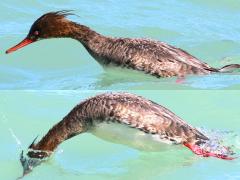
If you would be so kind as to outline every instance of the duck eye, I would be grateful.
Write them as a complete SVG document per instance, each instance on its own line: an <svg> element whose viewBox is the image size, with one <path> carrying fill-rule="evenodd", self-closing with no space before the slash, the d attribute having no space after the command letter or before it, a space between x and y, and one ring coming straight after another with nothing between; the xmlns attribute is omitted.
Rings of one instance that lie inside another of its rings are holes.
<svg viewBox="0 0 240 180"><path fill-rule="evenodd" d="M38 36L39 35L39 31L34 31L34 35Z"/></svg>

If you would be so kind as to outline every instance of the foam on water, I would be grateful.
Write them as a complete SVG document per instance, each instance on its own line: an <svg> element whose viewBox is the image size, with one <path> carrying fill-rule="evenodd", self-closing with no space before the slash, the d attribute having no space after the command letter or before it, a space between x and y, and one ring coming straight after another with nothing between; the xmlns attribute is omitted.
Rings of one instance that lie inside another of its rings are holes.
<svg viewBox="0 0 240 180"><path fill-rule="evenodd" d="M206 128L200 128L199 130L206 135L209 139L210 140L200 146L203 149L209 152L213 152L217 154L221 154L226 156L239 157L240 155L240 148L239 143L240 139L240 135L234 132L230 131L211 130L207 130Z"/></svg>

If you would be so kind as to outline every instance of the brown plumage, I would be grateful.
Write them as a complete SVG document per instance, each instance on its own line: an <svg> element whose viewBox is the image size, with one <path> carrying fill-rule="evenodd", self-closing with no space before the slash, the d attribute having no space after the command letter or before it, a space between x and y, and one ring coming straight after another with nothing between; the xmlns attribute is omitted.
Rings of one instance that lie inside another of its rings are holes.
<svg viewBox="0 0 240 180"><path fill-rule="evenodd" d="M40 163L36 160L41 160L51 155L54 150L64 141L81 133L89 132L101 137L103 133L108 140L112 132L113 136L112 140L125 144L125 141L130 141L129 145L136 143L138 138L142 139L145 136L150 137L144 142L153 141L156 143L162 143L162 140L176 144L182 144L189 148L196 154L204 156L212 156L224 159L230 159L227 155L222 152L209 152L201 148L202 145L207 144L209 138L196 129L192 127L172 112L160 105L154 102L133 94L125 93L107 93L98 95L82 102L72 109L60 122L53 126L43 138L39 142L35 144L35 140L29 147L29 150L27 154L28 160L21 155L21 161L24 168L24 174L30 172L33 167ZM120 134L117 132L121 126L125 126L126 130L120 130ZM139 133L130 133L129 129L142 133L140 136ZM125 135L125 139L123 142L119 136ZM100 128L102 131L98 132Z"/></svg>
<svg viewBox="0 0 240 180"><path fill-rule="evenodd" d="M66 16L72 14L67 11L60 11L56 12L52 12L45 14L35 21L30 30L28 35L22 42L6 51L7 54L40 39L55 38L72 38L80 41L92 56L102 65L115 64L113 65L129 68L136 70L143 71L154 76L159 77L184 76L187 74L209 74L215 72L229 72L237 68L240 68L240 65L236 64L227 65L227 66L220 69L214 68L203 62L181 49L172 46L162 42L148 39L113 38L104 36L83 25L78 24L67 19Z"/></svg>
<svg viewBox="0 0 240 180"><path fill-rule="evenodd" d="M132 128L135 128L148 134L158 134L160 139L167 139L176 143L180 143L187 142L193 144L197 144L209 139L194 128L189 125L169 110L160 105L153 102L142 97L127 93L106 93L94 97L84 101L75 107L71 111L63 120L56 124L37 144L33 144L30 148L38 150L49 151L54 151L59 144L69 138L86 131L91 132L96 125L100 123L106 122L110 123L123 124Z"/></svg>

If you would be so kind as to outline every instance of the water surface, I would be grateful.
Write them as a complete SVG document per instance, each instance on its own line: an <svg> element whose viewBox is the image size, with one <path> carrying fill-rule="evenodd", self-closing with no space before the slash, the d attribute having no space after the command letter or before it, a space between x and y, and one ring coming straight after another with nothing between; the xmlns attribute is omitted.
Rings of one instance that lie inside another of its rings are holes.
<svg viewBox="0 0 240 180"><path fill-rule="evenodd" d="M176 179L180 177L182 179L215 179L238 179L240 176L239 170L240 166L240 160L226 161L214 158L202 158L195 155L186 148L180 145L176 146L166 145L168 150L156 152L146 152L131 148L124 145L116 144L102 140L88 133L86 133L75 137L61 144L50 160L34 169L25 179L127 179ZM22 149L26 150L34 138L39 134L39 139L56 123L60 121L75 105L84 99L103 92L97 91L0 91L0 134L1 138L0 159L0 179L6 180L15 178L20 176L22 172L22 168L19 160L19 156ZM240 153L240 131L239 118L240 114L239 109L240 103L239 99L240 91L181 91L129 91L148 98L168 108L193 126L204 129L208 133L220 138L229 145L232 145L238 156Z"/></svg>
<svg viewBox="0 0 240 180"><path fill-rule="evenodd" d="M240 24L235 21L240 18L240 6L238 2L233 0L229 1L225 0L220 1L212 0L186 0L182 1L178 0L128 1L97 0L91 1L64 0L58 1L41 0L32 1L2 0L0 3L0 19L1 23L0 34L1 47L0 62L0 89L93 89L178 89L240 89L240 78L239 73L229 74L216 74L208 76L190 76L181 84L176 84L176 78L157 79L139 72L116 68L104 69L90 56L80 43L76 41L68 39L55 39L40 41L29 46L12 54L5 55L4 51L17 43L25 37L31 25L38 17L47 12L65 9L72 9L78 16L68 17L73 20L88 26L100 33L108 36L123 37L142 37L160 40L181 48L215 67L221 67L230 63L240 63L240 32Z"/></svg>

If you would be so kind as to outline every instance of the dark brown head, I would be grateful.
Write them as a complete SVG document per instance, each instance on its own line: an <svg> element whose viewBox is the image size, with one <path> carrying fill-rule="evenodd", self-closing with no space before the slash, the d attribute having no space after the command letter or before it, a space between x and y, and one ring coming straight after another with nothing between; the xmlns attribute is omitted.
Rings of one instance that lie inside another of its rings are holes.
<svg viewBox="0 0 240 180"><path fill-rule="evenodd" d="M35 21L31 27L29 32L26 38L18 44L15 46L7 50L6 53L10 53L27 45L41 39L53 38L66 37L70 37L71 35L73 23L65 18L68 15L74 15L68 11L58 11L56 12L50 12L43 15Z"/></svg>
<svg viewBox="0 0 240 180"><path fill-rule="evenodd" d="M51 155L51 152L47 151L38 150L36 144L35 146L35 142L37 138L37 136L29 147L26 155L23 154L23 150L21 153L20 157L20 161L22 165L23 169L23 176L24 176L32 171L34 167L35 167L39 165Z"/></svg>

